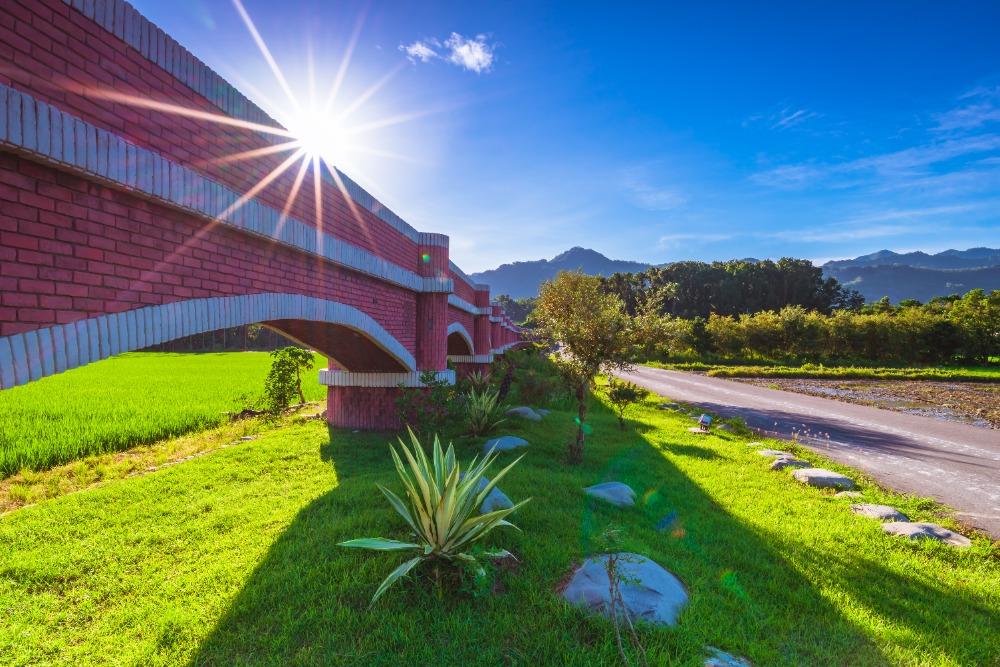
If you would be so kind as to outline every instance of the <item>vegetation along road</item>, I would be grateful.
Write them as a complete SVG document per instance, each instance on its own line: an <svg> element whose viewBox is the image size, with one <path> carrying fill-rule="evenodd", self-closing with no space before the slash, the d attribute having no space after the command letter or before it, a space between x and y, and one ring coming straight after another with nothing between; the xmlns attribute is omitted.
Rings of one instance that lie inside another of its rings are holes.
<svg viewBox="0 0 1000 667"><path fill-rule="evenodd" d="M1000 432L822 398L674 371L639 366L622 377L656 392L725 417L741 417L750 427L783 437L795 437L799 442L840 462L866 471L881 483L898 490L932 497L957 509L959 520L1000 538Z"/></svg>

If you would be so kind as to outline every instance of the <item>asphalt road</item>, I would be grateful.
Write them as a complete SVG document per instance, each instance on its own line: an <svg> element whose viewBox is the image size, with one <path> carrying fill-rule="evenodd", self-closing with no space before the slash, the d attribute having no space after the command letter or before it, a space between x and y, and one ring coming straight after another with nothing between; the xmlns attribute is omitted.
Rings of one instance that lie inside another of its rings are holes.
<svg viewBox="0 0 1000 667"><path fill-rule="evenodd" d="M965 523L987 531L996 539L1000 539L1000 431L944 421L705 376L639 366L622 377L674 400L695 405L725 417L740 417L751 427L768 431L770 435L787 438L796 436L800 443L837 461L865 471L885 486L902 491L934 498L956 509L958 518Z"/></svg>

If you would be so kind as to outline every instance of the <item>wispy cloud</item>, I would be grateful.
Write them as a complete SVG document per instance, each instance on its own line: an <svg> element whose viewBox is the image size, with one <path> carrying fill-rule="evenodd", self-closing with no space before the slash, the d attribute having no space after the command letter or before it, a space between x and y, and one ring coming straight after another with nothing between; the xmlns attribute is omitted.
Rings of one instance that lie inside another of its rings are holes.
<svg viewBox="0 0 1000 667"><path fill-rule="evenodd" d="M435 38L414 41L409 44L401 44L399 47L413 63L427 63L437 59L479 74L490 71L494 65L496 44L488 41L488 35L479 34L471 38L467 38L458 33L453 32L448 38L442 41Z"/></svg>
<svg viewBox="0 0 1000 667"><path fill-rule="evenodd" d="M661 248L673 248L678 247L684 244L716 242L730 240L737 238L738 234L724 233L674 233L662 235L659 239L659 244Z"/></svg>
<svg viewBox="0 0 1000 667"><path fill-rule="evenodd" d="M990 87L981 86L973 89L958 97L962 104L945 112L935 115L936 125L935 130L942 132L951 132L976 130L990 124L1000 122L1000 86Z"/></svg>
<svg viewBox="0 0 1000 667"><path fill-rule="evenodd" d="M743 126L762 124L773 130L783 130L802 125L811 120L819 118L821 114L802 107L785 104L776 110L752 115L743 122Z"/></svg>
<svg viewBox="0 0 1000 667"><path fill-rule="evenodd" d="M654 179L654 169L659 171L659 166L648 164L633 167L623 170L621 182L627 197L631 203L640 208L651 211L665 211L677 209L687 203L687 197L681 188L674 184L657 184L653 180L662 180L664 176Z"/></svg>

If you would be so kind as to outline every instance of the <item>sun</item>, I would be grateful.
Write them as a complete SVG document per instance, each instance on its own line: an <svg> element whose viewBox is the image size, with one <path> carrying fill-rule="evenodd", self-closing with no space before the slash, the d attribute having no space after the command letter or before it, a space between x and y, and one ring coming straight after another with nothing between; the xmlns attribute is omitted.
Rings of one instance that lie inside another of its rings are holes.
<svg viewBox="0 0 1000 667"><path fill-rule="evenodd" d="M340 123L337 115L317 108L306 108L291 114L285 121L285 127L306 157L320 159L332 165L339 164L346 151L346 133Z"/></svg>

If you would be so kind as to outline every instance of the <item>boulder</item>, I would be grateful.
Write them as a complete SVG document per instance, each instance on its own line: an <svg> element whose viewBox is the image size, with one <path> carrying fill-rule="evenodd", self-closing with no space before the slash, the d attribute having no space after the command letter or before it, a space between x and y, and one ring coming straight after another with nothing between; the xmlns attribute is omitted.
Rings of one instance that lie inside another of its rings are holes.
<svg viewBox="0 0 1000 667"><path fill-rule="evenodd" d="M676 410L680 408L679 404L672 402L668 402L666 403L662 403L657 406L659 410Z"/></svg>
<svg viewBox="0 0 1000 667"><path fill-rule="evenodd" d="M817 488L822 488L853 489L855 485L854 481L847 477L833 471L819 468L801 468L793 471L793 476L798 480L804 483Z"/></svg>
<svg viewBox="0 0 1000 667"><path fill-rule="evenodd" d="M779 457L771 464L770 469L773 470L782 470L786 468L807 468L811 465L809 462L791 457Z"/></svg>
<svg viewBox="0 0 1000 667"><path fill-rule="evenodd" d="M704 661L704 667L752 667L752 664L745 658L738 657L714 647L709 646L707 649L711 656Z"/></svg>
<svg viewBox="0 0 1000 667"><path fill-rule="evenodd" d="M793 454L781 450L777 450L765 448L757 451L758 454L762 456L785 458L794 458Z"/></svg>
<svg viewBox="0 0 1000 667"><path fill-rule="evenodd" d="M534 411L538 414L544 418L545 417L549 415L551 411L549 409L543 408L535 408Z"/></svg>
<svg viewBox="0 0 1000 667"><path fill-rule="evenodd" d="M506 509L512 507L513 503L509 497L501 491L498 487L494 487L487 495L480 507L480 513L483 514L502 509ZM485 477L481 477L477 486L477 493L482 491L489 483L489 479Z"/></svg>
<svg viewBox="0 0 1000 667"><path fill-rule="evenodd" d="M908 517L891 506L875 504L851 504L851 510L855 513L870 518L877 519L883 521L908 522Z"/></svg>
<svg viewBox="0 0 1000 667"><path fill-rule="evenodd" d="M591 486L584 489L586 494L602 500L617 506L630 506L635 504L636 493L632 488L625 484L620 482L612 481Z"/></svg>
<svg viewBox="0 0 1000 667"><path fill-rule="evenodd" d="M971 541L967 537L936 524L917 522L913 523L907 522L892 522L882 524L882 529L887 533L908 538L912 540L923 539L930 539L959 547L970 547Z"/></svg>
<svg viewBox="0 0 1000 667"><path fill-rule="evenodd" d="M859 498L863 497L863 493L856 491L842 491L835 494L834 498Z"/></svg>
<svg viewBox="0 0 1000 667"><path fill-rule="evenodd" d="M519 406L511 408L506 411L506 415L526 419L532 421L541 421L543 417L530 407L526 406Z"/></svg>
<svg viewBox="0 0 1000 667"><path fill-rule="evenodd" d="M688 601L688 596L683 584L671 573L650 559L634 553L618 553L616 568L624 611L619 608L618 613L627 613L631 619L667 626L675 626L679 614ZM610 594L610 581L607 570L609 555L590 557L576 570L561 594L569 603L606 616L611 615Z"/></svg>
<svg viewBox="0 0 1000 667"><path fill-rule="evenodd" d="M490 440L485 443L483 447L484 453L489 453L494 447L497 452L507 451L530 445L527 441L518 437L509 435L505 435Z"/></svg>

